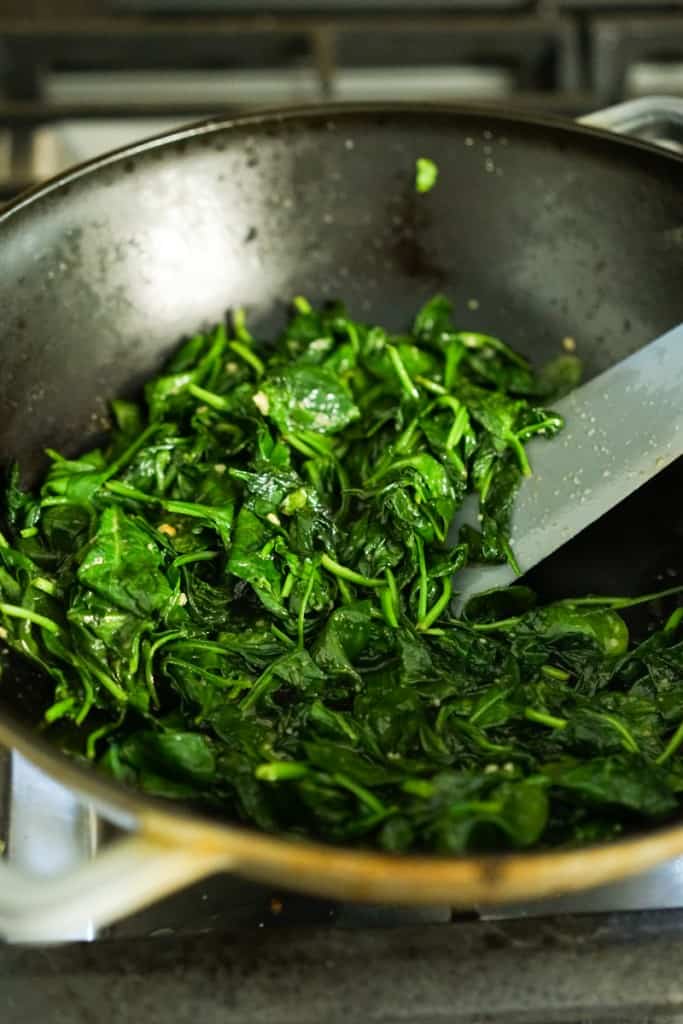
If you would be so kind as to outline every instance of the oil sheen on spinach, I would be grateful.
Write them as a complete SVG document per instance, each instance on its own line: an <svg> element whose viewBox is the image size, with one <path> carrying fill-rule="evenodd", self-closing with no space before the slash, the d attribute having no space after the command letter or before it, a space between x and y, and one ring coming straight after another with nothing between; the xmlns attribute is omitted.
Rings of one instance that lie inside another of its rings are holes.
<svg viewBox="0 0 683 1024"><path fill-rule="evenodd" d="M56 741L130 785L269 830L400 851L425 849L444 853L585 843L672 816L683 782L677 751L683 737L683 651L679 610L641 644L632 645L620 611L627 599L585 599L538 607L534 593L520 586L475 597L459 621L448 610L459 569L471 560L515 562L508 538L510 510L521 477L531 472L524 444L537 433L551 438L563 425L545 404L578 382L578 363L566 355L538 372L499 339L455 328L448 301L438 296L420 310L411 329L401 336L351 320L340 305L317 310L298 297L286 330L274 346L251 337L242 318L186 341L138 402L113 402L113 428L105 445L72 460L50 450L51 468L36 493L22 491L16 467L8 474L0 537L0 635L8 646L36 662L54 681L54 698L44 722ZM445 543L449 527L467 491L479 493L480 529L463 529L455 547Z"/></svg>

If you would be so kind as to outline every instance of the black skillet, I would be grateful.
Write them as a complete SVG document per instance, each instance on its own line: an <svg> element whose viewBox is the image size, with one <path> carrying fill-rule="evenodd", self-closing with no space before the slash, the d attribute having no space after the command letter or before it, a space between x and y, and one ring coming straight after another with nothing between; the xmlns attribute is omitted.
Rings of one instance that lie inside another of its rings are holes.
<svg viewBox="0 0 683 1024"><path fill-rule="evenodd" d="M403 328L424 299L441 290L455 301L459 325L498 335L534 360L544 361L572 337L591 375L683 321L683 159L654 147L576 125L467 109L409 105L301 110L203 124L89 163L16 202L0 217L0 457L19 459L28 483L41 471L45 445L73 453L91 442L105 426L109 399L134 391L183 335L221 319L229 307L246 306L251 326L263 334L279 329L290 297L302 293L314 302L341 297L355 316ZM636 871L683 849L683 825L613 845L569 853L457 859L400 858L285 841L229 824L214 824L102 781L95 771L72 765L34 733L44 690L37 675L10 667L0 683L0 741L15 745L55 775L112 808L143 833L115 870L145 872L156 855L160 862L156 886L126 897L126 909L218 866L333 896L380 900L490 902L575 888ZM682 465L676 464L533 573L535 585L549 598L583 591L634 593L679 576L683 563ZM438 185L424 196L414 189L415 160L422 155L438 163ZM167 869L171 853L185 868Z"/></svg>

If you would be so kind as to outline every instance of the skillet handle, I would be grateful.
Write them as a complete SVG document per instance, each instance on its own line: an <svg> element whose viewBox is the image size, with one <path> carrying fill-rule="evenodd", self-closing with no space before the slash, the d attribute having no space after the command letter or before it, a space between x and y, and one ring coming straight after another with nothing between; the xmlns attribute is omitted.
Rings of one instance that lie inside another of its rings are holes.
<svg viewBox="0 0 683 1024"><path fill-rule="evenodd" d="M24 943L40 943L62 941L70 934L84 935L84 925L93 931L211 874L228 869L232 866L226 854L189 844L175 844L170 840L154 835L143 827L141 831L115 841L92 860L57 878L36 877L0 860L0 937L10 941Z"/></svg>
<svg viewBox="0 0 683 1024"><path fill-rule="evenodd" d="M577 119L579 124L611 131L620 134L631 135L679 152L683 150L683 97L654 96L627 101Z"/></svg>

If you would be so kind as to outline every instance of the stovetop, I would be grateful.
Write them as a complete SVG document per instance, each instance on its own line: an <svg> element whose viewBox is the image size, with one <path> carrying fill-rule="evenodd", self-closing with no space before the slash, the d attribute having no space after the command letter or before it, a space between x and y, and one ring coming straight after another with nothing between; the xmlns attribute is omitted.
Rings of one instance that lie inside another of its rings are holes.
<svg viewBox="0 0 683 1024"><path fill-rule="evenodd" d="M491 922L349 931L319 928L266 930L249 934L241 930L196 937L124 941L29 951L11 946L0 952L0 1004L7 1024L22 1021L124 1024L139 1020L152 1024L350 1024L363 1021L385 1024L581 1024L681 1022L683 999L680 980L681 916L676 911L657 914L496 923Z"/></svg>
<svg viewBox="0 0 683 1024"><path fill-rule="evenodd" d="M679 0L263 0L31 0L0 0L0 203L71 164L109 148L203 117L274 105L369 100L479 101L505 108L578 116L628 97L683 92L683 24Z"/></svg>
<svg viewBox="0 0 683 1024"><path fill-rule="evenodd" d="M208 879L96 934L92 926L55 936L55 946L0 946L0 1015L3 1023L86 1024L144 1020L146 1024L219 1024L354 1024L371 1020L385 1024L507 1024L531 1024L669 1021L683 1024L683 858L637 878L573 896L493 910L442 906L409 908L345 904L275 890L225 874ZM9 860L39 875L53 876L92 857L102 842L103 826L95 811L15 753L0 756L0 823Z"/></svg>
<svg viewBox="0 0 683 1024"><path fill-rule="evenodd" d="M683 1023L683 857L637 878L573 896L492 910L444 906L409 908L344 904L271 889L227 874L211 878L97 933L92 925L53 936L59 945L38 947L0 946L0 1024L124 1024L138 1019L148 1024L355 1024L360 1021L376 1024L513 1024L600 1024L604 1021ZM6 193L95 152L166 127L143 117L170 117L173 124L223 107L275 102L272 90L298 101L384 90L392 98L408 86L433 99L436 87L448 94L505 100L510 96L538 108L579 113L616 98L636 60L648 58L663 39L672 52L683 45L683 24L660 3L661 11L638 17L607 13L585 19L584 0L496 4L515 13L479 12L431 25L424 83L413 66L401 76L372 50L357 68L358 32L350 61L343 39L353 23L296 23L297 32L310 34L313 62L293 51L292 67L271 69L244 58L236 71L216 73L216 82L201 79L189 100L187 77L175 85L164 68L162 97L155 98L146 79L146 105L129 101L141 91L135 75L146 43L156 64L156 48L184 55L177 33L188 32L188 46L203 68L206 49L228 46L239 25L194 19L182 27L168 20L109 19L94 0L62 0L59 19L34 24L8 18L51 6L46 0L0 0L0 43L15 60L2 103L6 123L14 127ZM45 876L55 875L92 857L106 837L96 813L18 756L0 751L0 847L13 863ZM465 69L438 67L438 82L432 74L433 38L441 36L472 62L466 42L486 49L490 37L504 51L502 64ZM97 74L111 60L105 44L113 31L118 52L130 54L131 80ZM407 49L415 48L415 25L392 27ZM256 28L287 39L291 27L274 19ZM77 70L48 74L63 51ZM637 66L650 76L634 90L652 91L652 66ZM508 69L513 56L523 70L515 76ZM553 82L547 76L548 53L555 67ZM102 18L98 52L91 45ZM328 36L339 34L336 54ZM119 0L121 9L140 5Z"/></svg>

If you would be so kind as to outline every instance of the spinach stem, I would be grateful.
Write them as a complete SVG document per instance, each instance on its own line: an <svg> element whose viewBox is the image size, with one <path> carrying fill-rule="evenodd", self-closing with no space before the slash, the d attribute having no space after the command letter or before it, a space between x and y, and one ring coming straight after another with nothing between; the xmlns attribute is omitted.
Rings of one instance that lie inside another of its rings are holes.
<svg viewBox="0 0 683 1024"><path fill-rule="evenodd" d="M518 437L514 433L510 432L507 436L508 443L515 453L523 476L528 477L532 475L532 472L525 449Z"/></svg>
<svg viewBox="0 0 683 1024"><path fill-rule="evenodd" d="M342 735L353 743L357 743L359 738L358 734L349 723L343 712L336 712L326 707L320 699L316 699L312 704L310 708L310 715L311 719Z"/></svg>
<svg viewBox="0 0 683 1024"><path fill-rule="evenodd" d="M81 674L81 680L84 691L84 700L74 720L76 725L79 726L83 724L93 706L95 697L94 692L94 688L89 674L87 671Z"/></svg>
<svg viewBox="0 0 683 1024"><path fill-rule="evenodd" d="M188 387L189 392L200 401L217 411L226 412L230 410L231 406L230 402L226 399L219 395L195 384L191 383Z"/></svg>
<svg viewBox="0 0 683 1024"><path fill-rule="evenodd" d="M240 340L228 341L228 347L237 355L241 357L244 361L248 363L255 372L258 378L262 377L265 371L264 365L261 359L253 353L249 347Z"/></svg>
<svg viewBox="0 0 683 1024"><path fill-rule="evenodd" d="M668 618L663 628L663 632L666 634L674 633L678 628L683 618L683 607L678 607Z"/></svg>
<svg viewBox="0 0 683 1024"><path fill-rule="evenodd" d="M181 631L172 631L161 636L146 649L144 661L144 674L145 680L153 705L158 706L158 701L153 671L153 660L155 655L160 648L168 643L185 636Z"/></svg>
<svg viewBox="0 0 683 1024"><path fill-rule="evenodd" d="M206 550L192 552L176 557L171 564L175 568L180 568L186 565L198 562L213 560L218 557L218 551Z"/></svg>
<svg viewBox="0 0 683 1024"><path fill-rule="evenodd" d="M489 709L499 703L505 700L509 691L499 690L494 692L492 696L483 701L477 709L472 714L469 718L470 725L476 724L479 719L484 716Z"/></svg>
<svg viewBox="0 0 683 1024"><path fill-rule="evenodd" d="M663 590L635 597L612 597L590 596L568 600L566 604L576 606L601 606L616 609L623 609L633 607L659 599L675 595L683 592L683 583Z"/></svg>
<svg viewBox="0 0 683 1024"><path fill-rule="evenodd" d="M74 707L76 702L74 697L68 697L52 704L45 712L43 718L46 723L52 723L67 715Z"/></svg>
<svg viewBox="0 0 683 1024"><path fill-rule="evenodd" d="M676 752L683 742L683 722L681 722L666 746L664 750L656 759L656 764L661 765L671 758Z"/></svg>
<svg viewBox="0 0 683 1024"><path fill-rule="evenodd" d="M561 423L561 419L558 415L551 418L546 418L536 423L523 428L516 435L520 441L524 441L539 433L541 433L548 429L557 430Z"/></svg>
<svg viewBox="0 0 683 1024"><path fill-rule="evenodd" d="M505 537L500 538L500 544L506 557L506 559L516 576L522 575L521 569L512 549L509 540Z"/></svg>
<svg viewBox="0 0 683 1024"><path fill-rule="evenodd" d="M287 599L290 595L294 586L295 578L294 573L288 572L282 587L280 596L283 601Z"/></svg>
<svg viewBox="0 0 683 1024"><path fill-rule="evenodd" d="M349 483L348 475L341 462L336 458L334 464L338 479L340 498L340 503L338 521L342 522L346 520L350 504Z"/></svg>
<svg viewBox="0 0 683 1024"><path fill-rule="evenodd" d="M451 341L446 350L445 360L444 381L445 387L450 391L453 387L457 379L459 365L465 354L465 346L459 341Z"/></svg>
<svg viewBox="0 0 683 1024"><path fill-rule="evenodd" d="M346 327L347 335L351 344L352 351L356 356L360 351L360 342L358 330L356 324L349 320L346 323Z"/></svg>
<svg viewBox="0 0 683 1024"><path fill-rule="evenodd" d="M404 431L400 434L394 446L394 453L402 453L408 451L412 447L414 439L420 425L419 417L414 417Z"/></svg>
<svg viewBox="0 0 683 1024"><path fill-rule="evenodd" d="M351 779L345 773L335 773L332 778L338 785L346 789L357 797L359 801L367 806L376 813L383 813L385 808L381 801L377 798L367 789L358 783Z"/></svg>
<svg viewBox="0 0 683 1024"><path fill-rule="evenodd" d="M305 762L285 761L273 762L263 763L257 766L254 772L256 778L262 781L273 783L276 782L297 780L307 775L309 771L309 767Z"/></svg>
<svg viewBox="0 0 683 1024"><path fill-rule="evenodd" d="M243 307L237 307L234 311L232 317L232 324L234 332L237 338L246 343L251 343L253 339L246 326L246 316ZM222 323L220 326L224 334L226 329Z"/></svg>
<svg viewBox="0 0 683 1024"><path fill-rule="evenodd" d="M391 569L388 566L385 570L385 576L389 590L391 594L393 605L397 615L400 613L400 603L398 586L394 575Z"/></svg>
<svg viewBox="0 0 683 1024"><path fill-rule="evenodd" d="M430 799L434 793L434 785L427 780L421 779L405 779L401 785L401 789L408 794L418 796L425 799Z"/></svg>
<svg viewBox="0 0 683 1024"><path fill-rule="evenodd" d="M394 604L393 596L390 588L388 587L379 592L380 601L383 613L389 627L393 629L399 629L399 624Z"/></svg>
<svg viewBox="0 0 683 1024"><path fill-rule="evenodd" d="M290 637L276 626L277 625L271 624L271 633L275 636L289 647L295 646L295 644L291 637Z"/></svg>
<svg viewBox="0 0 683 1024"><path fill-rule="evenodd" d="M87 667L89 671L111 694L115 699L121 703L127 703L129 698L127 693L119 685L113 678L88 659L83 659L84 663Z"/></svg>
<svg viewBox="0 0 683 1024"><path fill-rule="evenodd" d="M418 623L425 620L427 613L428 591L428 579L422 538L416 535L415 540L418 558L419 585L418 598Z"/></svg>
<svg viewBox="0 0 683 1024"><path fill-rule="evenodd" d="M158 431L160 424L155 422L147 426L130 446L113 462L108 466L102 477L103 482L118 474L134 457L137 453L156 432Z"/></svg>
<svg viewBox="0 0 683 1024"><path fill-rule="evenodd" d="M244 710L247 710L260 699L263 693L267 691L270 682L275 668L277 665L277 661L268 666L257 679L248 694L241 700L240 705Z"/></svg>
<svg viewBox="0 0 683 1024"><path fill-rule="evenodd" d="M419 427L419 418L415 417L399 437L392 448L388 449L380 459L374 471L364 482L364 488L373 486L390 472L395 472L413 464L411 457L407 456L396 460L396 455L405 453L410 450L416 433Z"/></svg>
<svg viewBox="0 0 683 1024"><path fill-rule="evenodd" d="M463 405L458 411L450 430L446 442L446 448L450 450L454 448L460 441L469 424L469 416L466 408Z"/></svg>
<svg viewBox="0 0 683 1024"><path fill-rule="evenodd" d="M479 505L481 511L486 501L493 478L495 465L492 463L480 481L479 492Z"/></svg>
<svg viewBox="0 0 683 1024"><path fill-rule="evenodd" d="M456 333L454 337L468 348L475 349L481 349L489 347L500 353L505 355L507 359L514 363L522 369L528 369L529 364L527 360L509 347L509 346L496 337L478 332L468 331L462 331Z"/></svg>
<svg viewBox="0 0 683 1024"><path fill-rule="evenodd" d="M426 390L438 396L444 396L448 394L447 389L438 383L430 379L418 374L415 378L416 383L417 383Z"/></svg>
<svg viewBox="0 0 683 1024"><path fill-rule="evenodd" d="M45 629L49 632L55 635L61 635L61 628L51 619L38 613L26 608L2 602L0 602L0 613L12 618L28 621Z"/></svg>
<svg viewBox="0 0 683 1024"><path fill-rule="evenodd" d="M317 453L313 449L296 435L288 434L282 438L283 440L309 459L314 459L317 457ZM318 490L319 489L317 481L312 481Z"/></svg>
<svg viewBox="0 0 683 1024"><path fill-rule="evenodd" d="M356 585L373 588L383 586L385 581L381 579L367 577L348 568L337 562L325 553L321 558L321 564L325 569L341 579Z"/></svg>
<svg viewBox="0 0 683 1024"><path fill-rule="evenodd" d="M389 345L387 349L389 356L402 388L408 398L415 400L419 399L419 392L413 383L397 350L393 345Z"/></svg>
<svg viewBox="0 0 683 1024"><path fill-rule="evenodd" d="M308 574L305 591L303 595L298 613L297 625L298 629L298 645L299 649L303 649L304 645L304 637L305 617L306 609L310 599L315 580L315 564L311 564L308 570Z"/></svg>
<svg viewBox="0 0 683 1024"><path fill-rule="evenodd" d="M560 681L567 681L570 677L570 673L567 672L550 664L541 665L541 672L550 678Z"/></svg>
<svg viewBox="0 0 683 1024"><path fill-rule="evenodd" d="M568 723L566 719L560 718L544 712L531 708L525 708L524 712L524 716L530 721L545 725L551 728L563 729L567 727Z"/></svg>
<svg viewBox="0 0 683 1024"><path fill-rule="evenodd" d="M93 760L95 756L97 742L101 739L115 731L122 725L125 717L125 711L122 711L118 718L113 722L105 724L91 732L88 736L86 744L86 756L89 760Z"/></svg>
<svg viewBox="0 0 683 1024"><path fill-rule="evenodd" d="M37 577L31 580L31 586L45 593L50 596L55 596L59 594L59 590L55 582L44 577Z"/></svg>
<svg viewBox="0 0 683 1024"><path fill-rule="evenodd" d="M452 582L451 577L445 577L442 586L442 592L440 596L426 615L418 621L417 629L421 631L428 630L441 614L448 605L452 594Z"/></svg>
<svg viewBox="0 0 683 1024"><path fill-rule="evenodd" d="M166 657L166 666L175 666L181 669L183 673L190 675L194 675L211 683L220 689L227 689L233 692L251 688L251 681L240 677L237 682L197 665L182 658L175 657L171 654Z"/></svg>
<svg viewBox="0 0 683 1024"><path fill-rule="evenodd" d="M585 712L591 716L605 722L615 730L620 735L624 748L630 752L635 753L641 752L639 746L630 732L622 722L605 712L598 712L591 709L585 709Z"/></svg>
<svg viewBox="0 0 683 1024"><path fill-rule="evenodd" d="M44 508L72 505L81 505L81 502L66 497L58 496L49 496L41 499L41 507Z"/></svg>
<svg viewBox="0 0 683 1024"><path fill-rule="evenodd" d="M521 621L522 616L516 616L488 623L464 623L470 628L479 632L492 632L500 629L504 629L517 624Z"/></svg>

